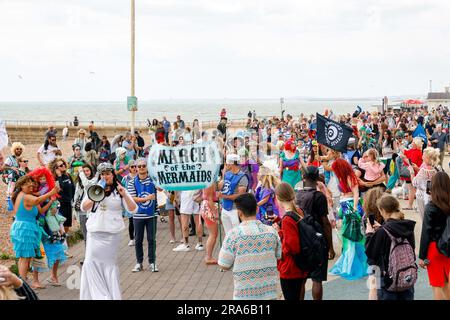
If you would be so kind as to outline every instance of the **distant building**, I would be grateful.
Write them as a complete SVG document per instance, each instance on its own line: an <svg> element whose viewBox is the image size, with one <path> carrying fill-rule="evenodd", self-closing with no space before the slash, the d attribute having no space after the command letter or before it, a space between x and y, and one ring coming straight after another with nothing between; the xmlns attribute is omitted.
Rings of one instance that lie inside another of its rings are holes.
<svg viewBox="0 0 450 320"><path fill-rule="evenodd" d="M450 87L445 87L445 92L429 92L427 97L426 104L427 104L429 109L432 108L436 108L440 105L445 106L450 106Z"/></svg>

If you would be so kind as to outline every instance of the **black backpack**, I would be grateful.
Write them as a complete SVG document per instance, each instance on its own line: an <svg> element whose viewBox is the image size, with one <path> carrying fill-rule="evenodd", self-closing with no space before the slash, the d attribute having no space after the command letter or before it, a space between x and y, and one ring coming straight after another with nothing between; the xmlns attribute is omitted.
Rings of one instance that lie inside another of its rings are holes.
<svg viewBox="0 0 450 320"><path fill-rule="evenodd" d="M450 257L450 216L448 216L446 226L441 237L438 242L438 247L439 251L447 257Z"/></svg>
<svg viewBox="0 0 450 320"><path fill-rule="evenodd" d="M307 215L302 219L296 214L292 212L286 212L285 216L289 216L291 218L297 223L300 242L300 253L294 256L294 260L297 266L303 271L313 271L320 267L325 262L324 260L327 250L326 240L323 234L320 230L322 229L319 223L311 215Z"/></svg>

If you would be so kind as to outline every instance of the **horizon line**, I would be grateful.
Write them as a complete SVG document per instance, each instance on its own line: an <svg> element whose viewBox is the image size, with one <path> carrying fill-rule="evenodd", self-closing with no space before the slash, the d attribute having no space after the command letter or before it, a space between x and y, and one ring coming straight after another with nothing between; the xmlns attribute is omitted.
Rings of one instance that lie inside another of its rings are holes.
<svg viewBox="0 0 450 320"><path fill-rule="evenodd" d="M138 96L138 101L144 102L157 101L176 101L191 100L195 101L202 100L206 101L209 100L231 100L229 101L238 100L280 100L280 98L283 98L286 104L286 100L323 101L340 101L365 100L372 101L379 100L384 98L384 96L360 97L325 97L293 96L292 97L262 98L226 98L228 97L220 98L156 98L144 99L140 100ZM81 102L103 102L126 103L126 98L122 100L107 100L109 99L101 100L0 100L0 103L25 103L66 102L74 102L72 103ZM426 97L426 95L420 94L400 94L396 95L386 96L391 99L393 98L418 97Z"/></svg>

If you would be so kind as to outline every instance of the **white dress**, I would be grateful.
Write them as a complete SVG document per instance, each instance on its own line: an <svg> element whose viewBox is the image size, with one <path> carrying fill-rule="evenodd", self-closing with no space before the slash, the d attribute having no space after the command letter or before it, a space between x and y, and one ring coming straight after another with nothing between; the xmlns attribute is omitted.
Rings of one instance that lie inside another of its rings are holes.
<svg viewBox="0 0 450 320"><path fill-rule="evenodd" d="M119 269L117 263L117 259L121 238L121 233L125 228L122 213L123 208L132 213L137 212L137 205L134 211L128 207L124 198L123 201L118 193L114 192L99 204L96 212L90 212L89 217L86 224L87 232L86 252L81 275L80 300L121 300L121 296L119 274ZM85 196L80 207L85 211L85 205L89 198ZM126 197L130 197L127 192Z"/></svg>

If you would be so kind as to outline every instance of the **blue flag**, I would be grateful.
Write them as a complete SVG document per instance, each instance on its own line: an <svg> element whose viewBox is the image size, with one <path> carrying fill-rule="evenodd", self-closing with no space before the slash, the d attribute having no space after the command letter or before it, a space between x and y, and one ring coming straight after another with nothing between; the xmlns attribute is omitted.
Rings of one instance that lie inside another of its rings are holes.
<svg viewBox="0 0 450 320"><path fill-rule="evenodd" d="M425 130L422 125L423 124L418 124L418 125L414 131L412 135L414 137L419 137L423 140L425 145L427 145L427 136Z"/></svg>

